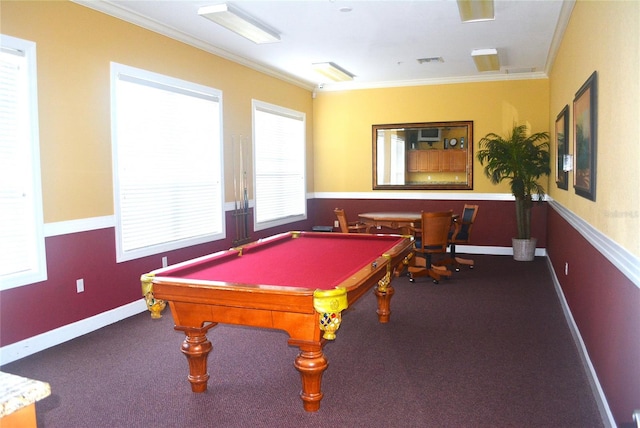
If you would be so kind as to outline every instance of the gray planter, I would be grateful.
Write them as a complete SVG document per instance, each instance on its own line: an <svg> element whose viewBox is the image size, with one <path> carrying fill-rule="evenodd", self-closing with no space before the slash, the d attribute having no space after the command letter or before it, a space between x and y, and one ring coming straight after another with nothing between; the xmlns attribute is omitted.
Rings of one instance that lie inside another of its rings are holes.
<svg viewBox="0 0 640 428"><path fill-rule="evenodd" d="M530 261L534 260L537 240L536 238L526 239L522 239L512 238L513 256L515 261Z"/></svg>

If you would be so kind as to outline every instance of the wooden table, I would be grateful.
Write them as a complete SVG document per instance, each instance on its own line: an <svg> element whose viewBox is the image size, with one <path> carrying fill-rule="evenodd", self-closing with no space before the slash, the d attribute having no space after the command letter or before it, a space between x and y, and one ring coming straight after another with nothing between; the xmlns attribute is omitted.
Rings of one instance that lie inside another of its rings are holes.
<svg viewBox="0 0 640 428"><path fill-rule="evenodd" d="M301 397L305 411L318 411L323 394L321 388L322 375L328 364L323 352L325 341L334 339L341 320L341 312L374 286L378 302L377 314L380 322L388 322L390 313L390 300L394 290L391 284L393 268L413 253L413 238L399 235L329 233L312 232L288 232L241 247L213 254L157 270L142 276L142 289L150 310L159 309L164 301L168 301L177 330L185 332L186 337L181 348L189 363L189 380L193 392L203 392L208 388L207 357L212 348L206 332L219 323L242 325L283 330L289 334L288 343L301 349L293 364L301 374L302 388Z"/></svg>
<svg viewBox="0 0 640 428"><path fill-rule="evenodd" d="M419 228L421 221L421 212L370 212L359 214L359 220L367 226L366 232L371 234L371 229L374 228L379 229L383 227L396 230L400 230L402 234L408 235L412 234L409 228ZM457 214L453 214L453 219L455 222L459 215Z"/></svg>
<svg viewBox="0 0 640 428"><path fill-rule="evenodd" d="M366 233L370 233L373 228L379 229L383 227L389 228L395 230L400 230L402 234L410 235L409 228L414 227L419 227L421 220L421 212L369 212L359 214L359 221L367 225Z"/></svg>

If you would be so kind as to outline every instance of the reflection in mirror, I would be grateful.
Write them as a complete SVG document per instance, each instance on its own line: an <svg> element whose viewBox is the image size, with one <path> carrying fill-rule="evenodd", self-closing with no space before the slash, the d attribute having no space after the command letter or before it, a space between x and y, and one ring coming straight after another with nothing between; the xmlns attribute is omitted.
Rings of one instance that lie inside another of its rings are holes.
<svg viewBox="0 0 640 428"><path fill-rule="evenodd" d="M467 190L473 189L473 121L460 121L456 122L437 122L404 124L372 125L373 157L373 190L394 189L422 189Z"/></svg>

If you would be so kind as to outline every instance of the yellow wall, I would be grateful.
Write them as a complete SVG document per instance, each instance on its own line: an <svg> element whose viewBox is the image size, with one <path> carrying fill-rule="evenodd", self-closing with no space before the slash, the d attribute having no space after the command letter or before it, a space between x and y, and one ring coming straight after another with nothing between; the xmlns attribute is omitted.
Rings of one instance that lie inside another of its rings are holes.
<svg viewBox="0 0 640 428"><path fill-rule="evenodd" d="M230 147L231 135L251 136L251 98L257 99L307 113L307 135L312 136L312 99L311 92L139 27L67 1L2 1L1 5L0 30L3 34L36 42L37 56L41 158L45 223L102 216L113 215L110 121L110 61L117 62L223 90L225 146L225 164L229 165L232 157ZM225 173L227 201L233 200L233 183L231 167ZM308 161L309 188L312 189L313 163ZM309 137L307 152L312 153L312 143ZM141 167L152 169L141 162Z"/></svg>
<svg viewBox="0 0 640 428"><path fill-rule="evenodd" d="M573 120L573 100L575 93L594 71L598 71L597 174L595 202L576 195L572 188L573 174L569 174L569 190L565 191L552 187L550 194L552 198L640 258L640 191L640 63L640 1L577 1L552 70L550 74L550 108L551 114L549 128L553 130L555 118L565 105L570 105L570 124ZM568 141L570 153L574 153L572 143L574 134L571 128ZM552 152L556 150L553 143Z"/></svg>
<svg viewBox="0 0 640 428"><path fill-rule="evenodd" d="M480 138L491 132L505 134L515 122L519 124L528 124L533 132L549 131L549 89L547 79L502 81L359 90L344 92L319 92L314 101L314 140L315 192L372 192L372 125L377 124L441 121L473 120L474 124L474 152ZM511 193L507 185L494 186L485 178L482 168L474 157L474 192L490 193L494 192Z"/></svg>

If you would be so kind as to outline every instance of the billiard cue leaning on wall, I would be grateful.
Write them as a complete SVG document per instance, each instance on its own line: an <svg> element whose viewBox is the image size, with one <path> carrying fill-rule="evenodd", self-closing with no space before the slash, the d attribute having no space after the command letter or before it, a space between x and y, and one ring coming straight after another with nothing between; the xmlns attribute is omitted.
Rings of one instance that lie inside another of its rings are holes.
<svg viewBox="0 0 640 428"><path fill-rule="evenodd" d="M235 139L233 134L231 140L232 162L232 170L234 190L234 203L235 207L233 213L234 220L235 224L235 233L234 246L239 239L239 225L237 216L238 214L238 200L237 181L235 165L236 161L235 146Z"/></svg>
<svg viewBox="0 0 640 428"><path fill-rule="evenodd" d="M241 189L238 189L237 183L238 177L235 171L235 139L232 135L233 166L234 188L234 200L235 208L233 216L234 216L236 229L236 238L233 243L235 245L242 245L250 240L248 232L248 194L246 174L246 170L244 166L244 146L242 136L240 134L239 153L239 177Z"/></svg>

